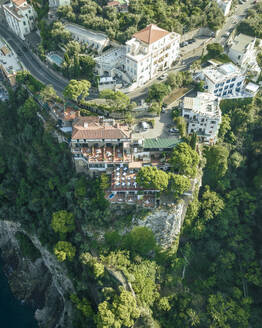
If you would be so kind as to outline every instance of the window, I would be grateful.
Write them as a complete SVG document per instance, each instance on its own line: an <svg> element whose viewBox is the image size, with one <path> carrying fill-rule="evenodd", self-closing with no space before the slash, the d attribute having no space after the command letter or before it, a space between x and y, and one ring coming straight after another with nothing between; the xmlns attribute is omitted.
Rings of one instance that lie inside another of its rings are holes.
<svg viewBox="0 0 262 328"><path fill-rule="evenodd" d="M211 121L211 124L216 124L216 121Z"/></svg>
<svg viewBox="0 0 262 328"><path fill-rule="evenodd" d="M224 82L220 83L220 86L223 86L224 84Z"/></svg>
<svg viewBox="0 0 262 328"><path fill-rule="evenodd" d="M230 80L227 80L226 83L230 83Z"/></svg>
<svg viewBox="0 0 262 328"><path fill-rule="evenodd" d="M240 90L240 88L236 88L236 91L239 92Z"/></svg>
<svg viewBox="0 0 262 328"><path fill-rule="evenodd" d="M214 93L217 93L218 89L216 89L215 88Z"/></svg>
<svg viewBox="0 0 262 328"><path fill-rule="evenodd" d="M227 92L223 92L223 96L227 94Z"/></svg>
<svg viewBox="0 0 262 328"><path fill-rule="evenodd" d="M23 22L24 27L26 24L26 22Z"/></svg>
<svg viewBox="0 0 262 328"><path fill-rule="evenodd" d="M230 88L233 88L234 86L234 84L230 84Z"/></svg>
<svg viewBox="0 0 262 328"><path fill-rule="evenodd" d="M222 88L220 88L219 90L221 93L222 89Z"/></svg>
<svg viewBox="0 0 262 328"><path fill-rule="evenodd" d="M234 78L230 81L233 82L237 79L235 78Z"/></svg>
<svg viewBox="0 0 262 328"><path fill-rule="evenodd" d="M228 89L228 85L226 85L224 89L226 89L224 90Z"/></svg>
<svg viewBox="0 0 262 328"><path fill-rule="evenodd" d="M241 82L239 82L238 81L237 86L240 86L242 84L242 80Z"/></svg>
<svg viewBox="0 0 262 328"><path fill-rule="evenodd" d="M219 84L216 84L215 87L218 88L219 86Z"/></svg>

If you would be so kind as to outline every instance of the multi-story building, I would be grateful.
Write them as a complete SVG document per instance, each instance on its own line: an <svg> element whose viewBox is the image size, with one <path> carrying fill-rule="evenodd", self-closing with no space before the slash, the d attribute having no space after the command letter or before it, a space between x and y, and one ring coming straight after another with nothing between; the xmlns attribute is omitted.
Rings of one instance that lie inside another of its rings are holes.
<svg viewBox="0 0 262 328"><path fill-rule="evenodd" d="M231 63L227 63L219 66L212 66L205 68L202 72L200 76L205 82L205 90L210 93L218 97L226 98L235 97L242 94L241 93L244 85L245 77L239 68L235 65Z"/></svg>
<svg viewBox="0 0 262 328"><path fill-rule="evenodd" d="M187 124L188 134L192 134L194 132L198 135L200 140L203 142L210 143L212 144L216 142L220 124L221 124L221 111L219 107L219 98L210 93L198 92L196 97L185 97L181 103L182 111L182 116L187 120Z"/></svg>
<svg viewBox="0 0 262 328"><path fill-rule="evenodd" d="M219 7L222 11L225 17L226 16L229 14L232 2L232 0L216 0L217 3Z"/></svg>
<svg viewBox="0 0 262 328"><path fill-rule="evenodd" d="M79 25L71 23L68 23L64 25L65 30L69 31L74 39L79 42L85 44L87 44L92 50L97 51L98 54L102 53L103 49L108 45L110 41L107 35L101 32L94 31L89 29L87 29Z"/></svg>
<svg viewBox="0 0 262 328"><path fill-rule="evenodd" d="M255 45L256 41L256 38L243 34L238 34L232 42L232 44L229 49L228 54L229 58L236 64L248 71L253 75L254 75L254 80L256 81L260 74L261 70L257 62L256 57L256 49Z"/></svg>
<svg viewBox="0 0 262 328"><path fill-rule="evenodd" d="M33 30L35 26L35 20L37 16L33 6L29 5L26 0L11 0L11 1L3 5L3 9L7 23L14 33L15 33L23 40L25 39L25 35L29 34Z"/></svg>
<svg viewBox="0 0 262 328"><path fill-rule="evenodd" d="M134 34L132 39L126 42L126 51L124 67L125 71L138 86L141 86L154 77L160 72L171 67L171 66L178 56L179 50L180 35L174 32L169 32L153 24L151 24L142 30Z"/></svg>
<svg viewBox="0 0 262 328"><path fill-rule="evenodd" d="M76 160L84 160L90 170L104 171L110 168L114 168L116 164L128 164L131 160L130 144L131 140L131 132L128 126L117 123L112 119L106 119L102 117L92 116L88 117L78 117L73 124L73 129L71 141L72 147L72 152Z"/></svg>
<svg viewBox="0 0 262 328"><path fill-rule="evenodd" d="M70 3L70 0L49 0L49 8L57 8L61 6L65 6L68 5L69 7Z"/></svg>
<svg viewBox="0 0 262 328"><path fill-rule="evenodd" d="M3 74L12 86L15 84L15 77L18 71L22 71L24 69L23 68L16 55L6 43L2 40L0 40L0 68Z"/></svg>

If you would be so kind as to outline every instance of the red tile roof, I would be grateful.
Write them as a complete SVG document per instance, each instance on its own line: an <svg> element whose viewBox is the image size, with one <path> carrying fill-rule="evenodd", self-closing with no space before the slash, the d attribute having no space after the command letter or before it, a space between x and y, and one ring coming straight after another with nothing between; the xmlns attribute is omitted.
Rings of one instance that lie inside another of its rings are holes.
<svg viewBox="0 0 262 328"><path fill-rule="evenodd" d="M170 32L167 31L158 27L158 26L154 24L150 24L145 28L140 31L139 31L133 35L133 37L148 44L151 44L159 40L170 33Z"/></svg>
<svg viewBox="0 0 262 328"><path fill-rule="evenodd" d="M119 1L111 1L107 3L108 8L109 7L120 6L120 5Z"/></svg>
<svg viewBox="0 0 262 328"><path fill-rule="evenodd" d="M20 6L27 1L25 0L12 0L12 1L15 5L19 7Z"/></svg>
<svg viewBox="0 0 262 328"><path fill-rule="evenodd" d="M103 122L103 120L98 117L94 116L87 117L81 117L77 118L73 125L72 140L81 139L130 139L130 132L126 126L122 126L109 124Z"/></svg>

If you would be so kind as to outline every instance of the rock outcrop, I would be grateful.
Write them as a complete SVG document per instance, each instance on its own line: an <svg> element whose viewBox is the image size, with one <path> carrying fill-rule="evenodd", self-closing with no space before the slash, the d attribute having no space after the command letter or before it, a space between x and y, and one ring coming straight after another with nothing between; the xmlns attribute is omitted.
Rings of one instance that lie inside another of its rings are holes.
<svg viewBox="0 0 262 328"><path fill-rule="evenodd" d="M40 327L47 328L53 328L72 327L72 307L71 303L65 295L73 292L73 286L71 282L65 274L65 269L48 250L43 247L37 237L33 236L27 235L38 250L42 256L33 262L29 258L24 258L15 235L18 232L26 233L18 224L8 221L0 221L0 245L1 253L4 263L4 270L8 278L11 289L14 295L19 299L31 305L35 311L35 317Z"/></svg>
<svg viewBox="0 0 262 328"><path fill-rule="evenodd" d="M172 246L172 245L177 238L179 238L180 232L183 222L186 211L187 206L187 202L181 199L178 203L171 207L165 207L158 208L151 212L145 217L143 219L139 219L133 218L133 225L143 226L151 229L155 236L157 242L162 248L166 249Z"/></svg>

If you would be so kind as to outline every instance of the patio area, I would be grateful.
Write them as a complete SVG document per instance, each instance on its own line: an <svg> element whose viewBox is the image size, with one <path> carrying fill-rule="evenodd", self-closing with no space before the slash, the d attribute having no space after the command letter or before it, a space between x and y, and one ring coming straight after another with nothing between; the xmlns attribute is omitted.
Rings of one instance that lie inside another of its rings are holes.
<svg viewBox="0 0 262 328"><path fill-rule="evenodd" d="M138 186L137 182L136 181L136 172L133 170L126 167L119 167L115 169L112 175L111 185L111 189L116 191L119 190L141 190L142 188Z"/></svg>

